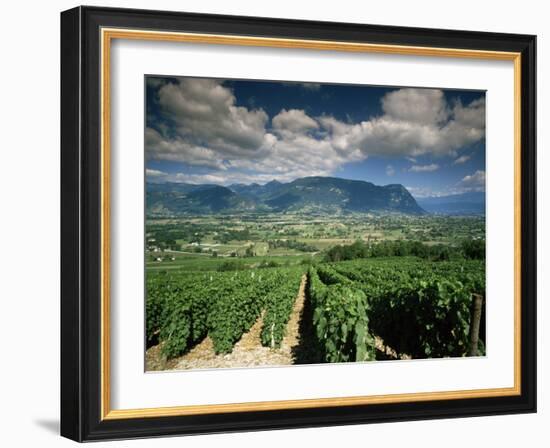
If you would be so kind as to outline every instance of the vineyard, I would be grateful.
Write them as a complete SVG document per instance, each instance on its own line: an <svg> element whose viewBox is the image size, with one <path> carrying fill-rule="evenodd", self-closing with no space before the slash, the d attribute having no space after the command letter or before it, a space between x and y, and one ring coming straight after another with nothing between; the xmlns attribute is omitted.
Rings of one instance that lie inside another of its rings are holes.
<svg viewBox="0 0 550 448"><path fill-rule="evenodd" d="M377 339L398 353L412 358L455 357L468 354L471 316L472 293L485 294L484 262L473 260L429 262L415 258L388 259L360 260L318 264L309 268L301 266L227 272L155 273L147 276L146 324L147 346L160 345L163 356L173 358L183 355L208 336L216 354L228 354L245 333L257 322L261 322L260 342L262 346L277 350L283 339L303 276L307 273L306 292L306 305L301 315L303 331L310 332L299 336L311 346L308 362L333 362L368 361L387 358L376 344ZM478 353L484 354L485 327L482 320Z"/></svg>
<svg viewBox="0 0 550 448"><path fill-rule="evenodd" d="M276 347L280 342L298 290L303 270L296 268L269 269L223 273L197 273L173 276L159 274L148 277L147 284L146 318L148 344L154 343L156 338L161 341L163 354L169 358L177 356L187 351L190 347L208 336L212 339L216 353L229 353L236 342L256 321L263 312L264 318L264 327L262 331L262 340L266 346Z"/></svg>
<svg viewBox="0 0 550 448"><path fill-rule="evenodd" d="M322 265L310 270L309 294L315 307L314 318L320 343L326 346L326 361L337 360L368 360L377 356L372 335L378 336L398 353L407 354L412 358L453 357L464 356L468 353L472 299L472 293L484 295L485 291L484 263L479 261L441 262L425 263L414 260L402 260L398 262L390 259L369 263L353 261ZM485 327L482 320L478 353L484 353Z"/></svg>

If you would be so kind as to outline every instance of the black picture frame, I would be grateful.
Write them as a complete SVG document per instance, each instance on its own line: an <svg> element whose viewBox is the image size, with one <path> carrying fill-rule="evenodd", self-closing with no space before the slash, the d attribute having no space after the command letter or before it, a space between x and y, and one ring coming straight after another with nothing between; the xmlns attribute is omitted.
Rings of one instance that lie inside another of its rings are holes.
<svg viewBox="0 0 550 448"><path fill-rule="evenodd" d="M61 436L80 441L306 427L536 412L536 113L536 36L526 35L323 22L91 7L78 7L61 13L61 423ZM521 252L521 394L510 396L311 408L219 413L195 415L110 419L102 419L101 402L101 201L100 100L101 96L100 31L103 27L295 39L383 44L521 53L521 59Z"/></svg>

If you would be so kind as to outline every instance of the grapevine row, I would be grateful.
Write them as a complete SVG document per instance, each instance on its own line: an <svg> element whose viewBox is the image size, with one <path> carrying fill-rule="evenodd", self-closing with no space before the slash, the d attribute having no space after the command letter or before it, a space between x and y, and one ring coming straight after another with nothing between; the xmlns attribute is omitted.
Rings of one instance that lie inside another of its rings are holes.
<svg viewBox="0 0 550 448"><path fill-rule="evenodd" d="M284 335L284 328L289 317L298 290L301 271L297 269L276 269L270 270L198 274L171 277L167 275L150 276L147 281L146 320L147 343L154 343L156 338L162 343L162 353L168 357L174 357L186 352L191 346L210 336L216 353L229 353L244 332L248 331L261 314L265 310L262 338L263 345L279 345Z"/></svg>
<svg viewBox="0 0 550 448"><path fill-rule="evenodd" d="M406 353L416 358L455 356L463 356L468 352L470 321L471 293L485 293L485 276L483 264L478 261L419 263L412 259L408 262L389 260L385 262L377 263L358 261L322 265L311 273L311 297L315 299L319 294L316 289L320 291L332 289L333 293L340 291L342 302L349 305L344 296L361 297L358 292L364 296L364 308L368 318L369 332L382 338L386 344L392 347L399 353ZM482 324L480 353L484 352L484 326ZM338 314L338 309L330 307L331 314ZM354 303L361 303L358 298L350 300Z"/></svg>
<svg viewBox="0 0 550 448"><path fill-rule="evenodd" d="M347 284L335 282L326 286L318 274L322 273L328 275L328 272L311 268L309 272L308 295L312 303L313 311L313 322L316 340L319 350L324 361L329 362L363 361L374 360L374 342L369 331L368 305L365 294L359 289L354 288Z"/></svg>

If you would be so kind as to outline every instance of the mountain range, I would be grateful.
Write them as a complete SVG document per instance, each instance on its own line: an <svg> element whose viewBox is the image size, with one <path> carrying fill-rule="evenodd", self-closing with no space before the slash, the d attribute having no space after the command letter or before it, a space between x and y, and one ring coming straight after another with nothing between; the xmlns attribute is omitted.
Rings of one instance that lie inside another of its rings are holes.
<svg viewBox="0 0 550 448"><path fill-rule="evenodd" d="M384 186L378 186L370 182L329 177L303 177L287 183L282 183L274 180L263 185L257 184L236 184L225 186L211 184L163 183L146 183L146 207L148 216L170 216L206 214L229 214L254 212L307 213L346 213L355 212L396 213L418 215L426 213L405 187L399 184L392 184Z"/></svg>
<svg viewBox="0 0 550 448"><path fill-rule="evenodd" d="M481 215L485 214L486 202L486 196L485 192L466 192L466 193L450 195L446 196L418 198L417 201L420 206L425 210L431 213L450 215Z"/></svg>

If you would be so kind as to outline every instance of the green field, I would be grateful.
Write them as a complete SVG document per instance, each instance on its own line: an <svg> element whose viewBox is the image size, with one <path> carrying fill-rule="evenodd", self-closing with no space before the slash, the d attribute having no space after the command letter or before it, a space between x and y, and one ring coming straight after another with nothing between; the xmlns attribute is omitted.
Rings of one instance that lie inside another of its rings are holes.
<svg viewBox="0 0 550 448"><path fill-rule="evenodd" d="M484 260L428 261L414 257L383 257L333 263L321 262L308 266L299 265L261 269L252 268L227 272L207 271L186 272L182 270L148 272L147 280L147 339L149 343L161 342L164 355L171 358L183 354L208 335L213 341L216 353L230 353L233 346L258 318L263 315L262 343L275 348L281 341L302 277L306 276L310 312L304 311L303 320L308 320L313 332L310 362L368 361L385 358L385 354L375 349L375 337L381 338L399 353L416 358L462 356L467 355L469 338L471 293L484 294L485 288ZM485 330L482 326L479 353L484 353Z"/></svg>
<svg viewBox="0 0 550 448"><path fill-rule="evenodd" d="M285 215L263 216L211 216L147 221L146 277L147 281L147 345L161 344L164 355L169 358L184 354L208 335L212 339L216 353L230 353L233 346L261 315L264 320L262 343L276 347L282 339L301 279L306 277L307 295L302 320L309 322L311 351L309 359L295 362L330 362L367 361L386 358L375 345L376 338L386 341L396 352L413 358L463 356L467 353L470 320L471 293L485 295L484 219L480 217L388 216L354 215L347 217ZM484 326L482 326L479 352L484 353Z"/></svg>
<svg viewBox="0 0 550 448"><path fill-rule="evenodd" d="M239 260L246 268L253 268L263 263L272 263L283 266L291 266L309 260L320 260L323 256L323 252L337 245L349 245L359 240L370 245L385 241L417 241L427 245L445 245L456 248L465 239L485 240L485 222L483 217L399 216L355 215L345 216L307 216L296 214L276 215L224 216L203 216L168 219L148 219L146 226L147 247L146 256L146 270L178 270L193 271L216 270L227 259Z"/></svg>

